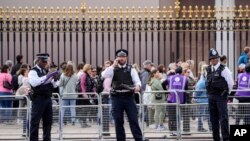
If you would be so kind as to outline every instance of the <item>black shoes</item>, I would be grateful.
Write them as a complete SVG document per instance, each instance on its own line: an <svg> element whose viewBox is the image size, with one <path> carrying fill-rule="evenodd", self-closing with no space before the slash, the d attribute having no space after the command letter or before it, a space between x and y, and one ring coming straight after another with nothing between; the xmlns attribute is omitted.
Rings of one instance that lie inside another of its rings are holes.
<svg viewBox="0 0 250 141"><path fill-rule="evenodd" d="M102 136L110 136L110 133L102 133Z"/></svg>
<svg viewBox="0 0 250 141"><path fill-rule="evenodd" d="M199 129L198 128L198 132L207 132L207 130L203 128Z"/></svg>

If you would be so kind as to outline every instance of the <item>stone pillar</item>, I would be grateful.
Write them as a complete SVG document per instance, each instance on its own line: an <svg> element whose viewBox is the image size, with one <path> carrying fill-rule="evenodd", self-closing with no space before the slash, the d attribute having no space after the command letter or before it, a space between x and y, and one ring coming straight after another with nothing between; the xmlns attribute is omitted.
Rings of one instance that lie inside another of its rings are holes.
<svg viewBox="0 0 250 141"><path fill-rule="evenodd" d="M216 0L216 2L215 3L217 12L216 13L217 22L216 26L217 26L216 41L216 48L220 55L226 55L228 59L228 61L227 65L232 72L233 72L235 67L234 58L234 50L233 33L232 29L233 29L232 25L233 23L232 19L234 18L234 13L230 12L221 12L222 10L225 11L232 10L235 4L235 0ZM229 32L228 30L229 28Z"/></svg>

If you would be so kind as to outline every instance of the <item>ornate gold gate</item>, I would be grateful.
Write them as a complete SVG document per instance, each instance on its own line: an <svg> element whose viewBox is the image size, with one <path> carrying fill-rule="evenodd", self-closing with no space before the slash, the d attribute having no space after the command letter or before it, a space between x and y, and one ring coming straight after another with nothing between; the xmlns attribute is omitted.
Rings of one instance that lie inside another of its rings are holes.
<svg viewBox="0 0 250 141"><path fill-rule="evenodd" d="M57 64L65 60L73 60L77 64L81 62L91 63L93 66L102 65L104 60L115 58L114 51L119 48L124 48L129 50L129 62L141 64L146 59L150 59L156 64L167 64L178 59L184 60L187 59L192 59L198 62L203 60L208 61L207 53L209 49L216 46L216 42L221 41L221 43L228 40L228 48L219 48L220 52L232 58L229 62L229 66L235 66L238 57L243 47L250 44L249 35L249 29L250 25L249 18L250 11L248 5L242 5L231 7L215 7L210 5L202 6L180 6L180 2L176 0L173 6L150 7L89 7L83 2L79 8L66 7L42 7L33 8L35 7L16 8L0 7L0 57L2 65L8 59L14 60L16 54L23 54L27 63L32 64L36 53L41 52L48 52L51 56L53 61ZM218 37L219 33L227 35ZM229 42L233 38L233 46ZM219 19L217 15L223 15Z"/></svg>

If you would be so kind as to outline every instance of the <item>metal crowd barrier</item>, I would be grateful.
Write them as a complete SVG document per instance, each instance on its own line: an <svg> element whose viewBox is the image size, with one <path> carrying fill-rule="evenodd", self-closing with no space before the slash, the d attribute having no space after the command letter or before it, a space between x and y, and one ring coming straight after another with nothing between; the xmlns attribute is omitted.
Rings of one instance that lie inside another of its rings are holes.
<svg viewBox="0 0 250 141"><path fill-rule="evenodd" d="M147 92L146 90L143 94L143 96L145 96L147 94L151 94L150 101L152 98L152 94L153 96L157 93L167 94L171 92L172 92L175 94L176 98L176 103L167 103L165 98L165 103L152 103L152 101L151 101L149 105L147 102L145 104L146 99L146 97L143 97L143 101L144 99L145 101L142 102L143 115L142 122L143 123L142 130L144 138L164 138L162 139L169 138L173 138L177 140L180 140L181 136L180 132L180 121L179 112L180 114L179 107L179 102L180 104L178 93L175 91L153 91ZM154 115L156 107L157 108L164 108L165 111L161 111L165 114L163 115L157 115L160 116L164 116L162 123L164 124L159 127L159 125L155 126L154 117ZM171 127L176 128L176 130L174 129L171 132L167 127L165 121L167 119L172 118L174 117L175 119L175 125L171 125ZM175 133L177 135L175 136L169 137L167 134ZM173 111L170 115L167 111L167 109Z"/></svg>
<svg viewBox="0 0 250 141"><path fill-rule="evenodd" d="M144 139L147 138L173 138L177 140L188 137L184 135L191 135L191 137L207 138L211 138L211 132L209 122L208 103L196 103L191 99L207 98L205 97L197 97L192 94L194 93L203 91L177 91L158 91L144 92L144 94L149 93L153 94L158 93L167 93L172 92L176 95L177 103L151 103L149 104L145 103L142 97L138 92L140 99L137 105L138 109L138 117L143 134ZM94 96L96 98L79 98L78 96L75 98L71 98L63 97L58 94L53 94L53 116L52 137L61 140L68 138L77 139L86 139L95 138L99 139L108 138L115 138L115 129L114 124L109 121L111 104L102 101L108 96L109 101L109 93L102 93L98 95L97 93L87 93L85 94ZM0 96L0 102L7 101L11 103L16 100L26 101L26 106L17 108L7 107L0 107L0 129L5 129L0 132L0 141L2 138L9 139L21 138L28 141L29 135L30 118L31 108L31 102L27 96ZM250 102L238 103L230 102L228 105L229 125L249 124L250 120ZM156 107L163 106L166 111L163 124L167 127L164 130L158 130L150 129L145 118L146 113L145 112L146 107ZM177 136L169 136L171 132L167 125L174 114L176 123L176 132ZM180 104L178 92L184 92L191 98L184 104ZM76 112L75 116L72 116L66 112L64 112L64 117L62 111L69 108L75 108ZM67 106L63 104L63 100L76 100L76 106L69 105ZM91 104L84 104L84 101L93 102L94 99L97 102L95 105ZM229 96L229 101L233 101L233 99L238 99L241 97L233 96ZM129 129L126 115L125 117L125 129ZM130 130L126 130L128 138L132 138ZM250 92L250 88L246 90L233 90L230 92L246 91ZM168 111L170 107L174 107L175 114ZM77 95L82 95L82 93L77 93L73 94L63 94L68 96ZM83 118L89 126L81 124ZM198 130L200 123L205 130ZM184 132L186 127L190 129L188 133ZM42 132L40 128L39 133L41 139ZM106 130L104 126L108 126L110 130ZM74 123L70 122L73 118Z"/></svg>
<svg viewBox="0 0 250 141"><path fill-rule="evenodd" d="M52 120L53 118L51 133L51 138L56 139L57 139L61 140L62 138L61 131L60 133L61 128L60 119L61 109L60 111L61 100L60 95L57 93L53 93L52 96L52 107L53 115ZM38 133L42 133L41 131L42 131L41 129L40 132ZM42 134L39 135L41 135L40 137L42 138Z"/></svg>
<svg viewBox="0 0 250 141"><path fill-rule="evenodd" d="M201 92L205 92L205 90L175 90L178 92L185 92L184 96L185 98L185 103L181 104L180 105L180 118L182 118L181 123L181 128L180 133L183 135L193 135L198 134L200 137L202 133L204 136L201 137L205 138L210 138L211 136L211 132L212 130L211 125L208 108L208 102L201 103L197 102L200 100L207 101L207 97L198 96L194 96L194 93Z"/></svg>
<svg viewBox="0 0 250 141"><path fill-rule="evenodd" d="M99 95L96 93L65 93L61 95L61 99L60 112L61 110L60 120L61 130L60 130L62 137L61 135L61 140L65 138L100 138L100 131L99 120L98 114L100 110L99 107ZM87 98L81 97L83 94L87 94Z"/></svg>
<svg viewBox="0 0 250 141"><path fill-rule="evenodd" d="M30 115L30 101L28 97L26 96L5 95L1 95L0 98L0 103L1 101L0 108L0 129L2 129L0 133L0 140L3 139L17 139L21 137L23 137L24 140L28 140L29 123ZM22 102L22 105L15 105L19 107L13 107L13 103L17 102L18 104L17 100L18 101Z"/></svg>
<svg viewBox="0 0 250 141"><path fill-rule="evenodd" d="M177 92L185 92L187 96L188 94L190 99L184 104L180 104L180 112L185 107L189 107L187 111L182 113L182 111L180 114L181 117L184 113L184 117L188 117L190 122L185 122L184 126L190 124L190 129L189 134L193 136L198 135L199 135L199 138L211 138L212 136L211 134L212 130L210 121L209 108L208 103L197 103L196 104L194 100L191 99L202 99L207 98L209 97L195 96L194 97L194 93L199 92L204 92L207 90L198 90L200 91L194 90L189 90L183 91L177 90ZM232 96L228 95L228 104L227 102L228 108L228 113L229 125L239 125L241 120L243 120L243 124L249 124L250 118L250 107L250 101L247 102L243 103L235 103L234 104L233 99L245 98L249 98L249 100L250 100L250 96L238 97L240 96ZM230 94L240 92L246 92L246 91L250 93L250 89L245 89L243 90L232 90L231 89ZM204 129L199 130L199 124L202 124ZM182 126L180 132L183 133L183 129L186 129ZM244 121L245 119L246 123ZM200 111L203 110L202 112ZM203 136L200 135L202 134Z"/></svg>

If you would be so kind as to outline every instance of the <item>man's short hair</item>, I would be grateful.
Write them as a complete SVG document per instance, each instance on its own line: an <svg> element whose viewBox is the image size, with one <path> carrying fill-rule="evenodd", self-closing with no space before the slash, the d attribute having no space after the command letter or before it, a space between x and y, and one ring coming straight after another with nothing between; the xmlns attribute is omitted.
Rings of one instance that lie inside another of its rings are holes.
<svg viewBox="0 0 250 141"><path fill-rule="evenodd" d="M177 67L175 71L176 74L182 74L183 69L181 68L183 67Z"/></svg>
<svg viewBox="0 0 250 141"><path fill-rule="evenodd" d="M10 67L8 68L12 68L13 66L13 61L12 60L8 60L4 63Z"/></svg>
<svg viewBox="0 0 250 141"><path fill-rule="evenodd" d="M20 62L23 58L23 55L18 55L16 56L16 60L19 64Z"/></svg>
<svg viewBox="0 0 250 141"><path fill-rule="evenodd" d="M250 51L250 47L244 47L244 51L246 54Z"/></svg>
<svg viewBox="0 0 250 141"><path fill-rule="evenodd" d="M143 66L151 65L152 67L154 65L151 60L147 60L143 62Z"/></svg>

